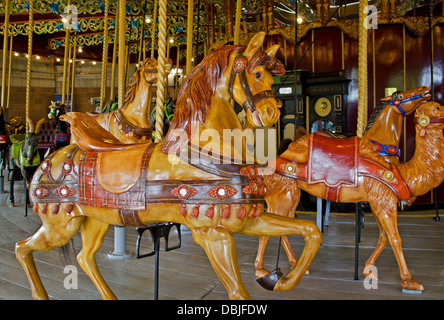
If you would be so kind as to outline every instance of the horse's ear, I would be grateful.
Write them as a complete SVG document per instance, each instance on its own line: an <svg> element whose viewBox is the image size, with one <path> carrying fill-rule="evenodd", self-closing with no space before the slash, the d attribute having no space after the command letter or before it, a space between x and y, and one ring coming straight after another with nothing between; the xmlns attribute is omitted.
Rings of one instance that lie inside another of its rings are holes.
<svg viewBox="0 0 444 320"><path fill-rule="evenodd" d="M279 49L280 47L280 45L274 45L272 46L265 50L265 51L271 58L275 57L275 55Z"/></svg>
<svg viewBox="0 0 444 320"><path fill-rule="evenodd" d="M244 53L243 54L249 61L257 51L257 50L261 48L265 38L265 32L259 32L251 39Z"/></svg>

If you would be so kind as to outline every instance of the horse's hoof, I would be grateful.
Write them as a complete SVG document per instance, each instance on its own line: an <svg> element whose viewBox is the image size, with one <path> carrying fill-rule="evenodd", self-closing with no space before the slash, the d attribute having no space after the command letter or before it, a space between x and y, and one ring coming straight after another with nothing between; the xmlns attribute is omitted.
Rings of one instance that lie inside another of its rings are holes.
<svg viewBox="0 0 444 320"><path fill-rule="evenodd" d="M10 202L9 205L10 209L11 208L15 207L15 203L14 202Z"/></svg>
<svg viewBox="0 0 444 320"><path fill-rule="evenodd" d="M256 280L261 286L267 290L273 291L275 286L276 285L278 281L283 275L279 268L277 268L268 274L260 278L256 279Z"/></svg>
<svg viewBox="0 0 444 320"><path fill-rule="evenodd" d="M266 269L262 268L261 269L257 269L255 273L256 278L261 278L269 274L271 272Z"/></svg>
<svg viewBox="0 0 444 320"><path fill-rule="evenodd" d="M421 294L424 289L424 287L418 282L414 280L410 279L408 280L403 280L401 283L402 290L404 293L415 294Z"/></svg>
<svg viewBox="0 0 444 320"><path fill-rule="evenodd" d="M378 280L378 276L376 272L373 272L373 269L375 269L373 265L367 265L369 266L365 266L362 272L362 275L376 281Z"/></svg>

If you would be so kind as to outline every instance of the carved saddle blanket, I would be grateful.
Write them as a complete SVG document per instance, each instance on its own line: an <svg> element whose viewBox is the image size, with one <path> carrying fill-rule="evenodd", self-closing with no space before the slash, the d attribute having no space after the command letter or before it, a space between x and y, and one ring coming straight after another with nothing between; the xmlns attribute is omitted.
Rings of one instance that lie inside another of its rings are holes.
<svg viewBox="0 0 444 320"><path fill-rule="evenodd" d="M307 163L300 163L281 157L277 157L274 164L274 168L277 173L289 177L305 181L309 185L318 184L322 184L327 188L323 198L331 201L338 202L341 186L357 187L359 176L366 176L374 178L388 186L396 195L399 200L406 200L411 198L412 194L404 180L397 169L393 164L386 163L382 164L369 158L364 157L359 155L359 141L357 137L342 139L336 139L327 137L315 133L310 134L309 141L308 159Z"/></svg>
<svg viewBox="0 0 444 320"><path fill-rule="evenodd" d="M145 209L147 204L156 203L176 203L182 205L181 214L186 215L186 205L194 205L197 211L193 209L191 216L198 217L200 204L210 205L227 204L223 218L228 218L230 214L229 204L252 204L255 210L247 214L257 216L264 202L265 189L262 177L255 166L242 164L214 163L206 161L201 161L202 157L187 159L187 155L180 158L185 162L199 169L220 177L215 180L147 180L147 174L151 157L156 144L147 144L121 150L104 152L81 150L75 147L68 154L64 162L60 164L62 173L59 178L54 179L51 174L52 163L50 158L46 160L38 170L30 188L31 202L36 203L52 203L75 202L81 205L114 209L118 209L122 221L131 220L133 225L139 225L136 211ZM77 152L80 152L78 167L76 169L73 160ZM239 219L246 212L238 214ZM212 217L212 214L207 212L207 216ZM45 175L46 179L40 180Z"/></svg>

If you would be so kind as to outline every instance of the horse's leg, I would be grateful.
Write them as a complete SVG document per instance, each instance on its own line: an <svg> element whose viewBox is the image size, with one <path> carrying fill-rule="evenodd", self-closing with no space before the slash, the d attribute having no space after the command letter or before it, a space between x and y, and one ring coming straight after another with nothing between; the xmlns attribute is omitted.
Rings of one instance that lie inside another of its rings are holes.
<svg viewBox="0 0 444 320"><path fill-rule="evenodd" d="M106 300L117 299L116 297L103 278L98 268L95 258L95 254L102 246L105 234L109 228L109 224L87 217L81 227L82 249L77 258L79 264L92 280L102 296L102 298Z"/></svg>
<svg viewBox="0 0 444 320"><path fill-rule="evenodd" d="M378 275L372 271L373 267L375 264L377 259L384 248L385 248L389 241L387 237L386 233L379 220L378 216L374 214L376 222L377 222L379 229L379 237L378 242L374 250L371 255L367 260L365 263L365 266L362 272L362 273L365 277L369 277L374 280L378 280Z"/></svg>
<svg viewBox="0 0 444 320"><path fill-rule="evenodd" d="M213 268L226 289L230 299L249 299L249 295L242 281L239 270L236 253L235 244L235 240L233 236L228 230L218 227L207 229L191 229L193 237L196 243L203 247L211 263Z"/></svg>
<svg viewBox="0 0 444 320"><path fill-rule="evenodd" d="M34 299L48 299L48 296L38 273L32 254L33 251L46 251L58 246L62 246L68 243L71 238L77 233L84 218L82 217L73 217L62 210L60 210L61 206L57 204L40 204L35 207L42 221L42 225L34 235L24 240L17 242L15 249L17 259L24 269L31 287L32 295Z"/></svg>
<svg viewBox="0 0 444 320"><path fill-rule="evenodd" d="M378 218L382 227L385 231L398 263L402 280L401 284L402 288L409 290L423 290L423 286L418 282L412 279L411 275L407 267L403 253L401 239L399 235L397 224L397 208L396 199L392 199L391 201L376 201L369 199L369 202L375 214Z"/></svg>
<svg viewBox="0 0 444 320"><path fill-rule="evenodd" d="M274 287L274 290L289 290L295 287L303 276L318 250L321 243L321 234L315 223L309 220L289 218L267 213L255 218L254 222L240 233L253 236L274 236L299 235L303 237L305 242L305 246L303 251L295 266L294 265L285 277L281 277Z"/></svg>
<svg viewBox="0 0 444 320"><path fill-rule="evenodd" d="M269 237L259 237L259 241L258 250L255 262L255 266L256 270L255 275L257 278L261 278L266 275L270 273L271 272L265 269L264 268L264 262L263 260L266 247L269 240Z"/></svg>

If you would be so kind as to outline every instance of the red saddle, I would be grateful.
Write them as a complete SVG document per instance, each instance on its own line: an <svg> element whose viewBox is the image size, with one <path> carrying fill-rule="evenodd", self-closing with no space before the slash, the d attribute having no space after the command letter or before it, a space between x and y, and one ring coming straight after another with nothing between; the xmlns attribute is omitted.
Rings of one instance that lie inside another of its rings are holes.
<svg viewBox="0 0 444 320"><path fill-rule="evenodd" d="M354 137L343 139L335 139L317 134L311 134L309 140L308 174L307 179L308 184L322 183L329 187L337 187L341 185L346 185L357 186L358 149L358 138ZM339 141L341 143L333 143Z"/></svg>

